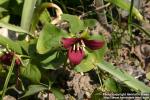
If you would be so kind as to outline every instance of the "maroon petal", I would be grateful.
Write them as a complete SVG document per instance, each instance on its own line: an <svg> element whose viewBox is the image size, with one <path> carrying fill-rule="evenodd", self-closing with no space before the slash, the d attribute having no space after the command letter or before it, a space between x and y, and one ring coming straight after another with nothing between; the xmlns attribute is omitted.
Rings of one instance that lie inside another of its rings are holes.
<svg viewBox="0 0 150 100"><path fill-rule="evenodd" d="M76 65L80 63L84 57L84 55L85 55L83 50L80 48L78 49L80 50L76 50L76 51L71 48L69 48L68 52L68 56L70 63Z"/></svg>
<svg viewBox="0 0 150 100"><path fill-rule="evenodd" d="M15 61L16 66L17 65L21 65L21 62L19 58L18 57Z"/></svg>
<svg viewBox="0 0 150 100"><path fill-rule="evenodd" d="M67 48L71 47L71 45L75 44L75 42L79 39L77 38L62 38L62 41L61 41L64 47L64 48L68 49Z"/></svg>
<svg viewBox="0 0 150 100"><path fill-rule="evenodd" d="M84 40L85 45L89 48L93 50L96 50L102 48L104 45L104 41L94 40L85 40L84 38L83 42Z"/></svg>
<svg viewBox="0 0 150 100"><path fill-rule="evenodd" d="M14 54L12 52L8 52L10 53L7 53L1 56L0 58L0 62L5 63L3 64L10 65L11 64L13 57Z"/></svg>
<svg viewBox="0 0 150 100"><path fill-rule="evenodd" d="M6 53L0 56L0 62L6 65L10 65L9 66L11 65L14 54L13 52L8 52L10 53ZM15 61L15 65L20 65L21 63L20 59L18 57Z"/></svg>

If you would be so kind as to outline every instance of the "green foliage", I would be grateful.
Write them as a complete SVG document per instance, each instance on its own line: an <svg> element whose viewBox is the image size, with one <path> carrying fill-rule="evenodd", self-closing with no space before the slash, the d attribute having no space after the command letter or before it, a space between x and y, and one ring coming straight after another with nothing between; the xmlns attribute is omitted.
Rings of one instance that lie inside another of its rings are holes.
<svg viewBox="0 0 150 100"><path fill-rule="evenodd" d="M33 82L35 83L39 83L41 79L41 74L40 70L39 70L37 65L35 65L30 62L29 62L27 66L23 67L21 67L21 72L22 76L23 76L29 79Z"/></svg>
<svg viewBox="0 0 150 100"><path fill-rule="evenodd" d="M104 81L104 85L107 90L112 92L115 93L121 93L121 88L117 82L113 79L111 78L109 78Z"/></svg>
<svg viewBox="0 0 150 100"><path fill-rule="evenodd" d="M64 100L65 99L63 93L57 88L52 88L49 90L47 86L43 85L30 85L28 88L28 89L25 94L21 97L18 99L20 99L33 95L37 93L42 92L44 93L45 90L51 91L54 95L57 100Z"/></svg>
<svg viewBox="0 0 150 100"><path fill-rule="evenodd" d="M42 60L43 66L43 68L46 69L51 69L55 70L59 68L63 65L64 65L65 61L66 63L67 58L65 52L59 51L57 53L51 56L53 58L55 55L55 57L56 58L52 59L50 58L43 61ZM52 60L48 62L47 60L49 60L50 59Z"/></svg>
<svg viewBox="0 0 150 100"><path fill-rule="evenodd" d="M7 23L8 23L10 19L10 15L8 15L0 19L0 21ZM2 25L1 24L1 26L2 26ZM7 28L7 25L6 26Z"/></svg>
<svg viewBox="0 0 150 100"><path fill-rule="evenodd" d="M38 53L42 54L46 53L51 50L54 50L61 46L61 43L60 42L62 37L64 37L68 35L63 31L62 30L57 28L53 25L49 23L47 23L44 27L40 33L39 40L38 38L37 47L36 46Z"/></svg>
<svg viewBox="0 0 150 100"><path fill-rule="evenodd" d="M50 62L56 58L57 54L57 52L55 52L50 55L49 53L49 57L48 57L40 62L44 64L45 64Z"/></svg>
<svg viewBox="0 0 150 100"><path fill-rule="evenodd" d="M97 63L97 65L100 69L105 70L105 71L110 73L111 74L116 77L123 82L134 89L138 92L138 91L145 92L149 93L150 92L150 88L143 83L137 80L126 72L107 62L103 61L99 63Z"/></svg>
<svg viewBox="0 0 150 100"><path fill-rule="evenodd" d="M75 71L80 72L85 72L89 71L95 67L94 62L95 64L95 59L96 59L94 55L95 54L90 53L92 54L88 54L82 62L74 68Z"/></svg>
<svg viewBox="0 0 150 100"><path fill-rule="evenodd" d="M40 17L40 20L43 25L51 21L51 18L47 9L45 9L42 13Z"/></svg>
<svg viewBox="0 0 150 100"><path fill-rule="evenodd" d="M106 0L112 3L120 8L121 8L128 11L129 13L130 11L130 6L132 5L124 0ZM134 7L133 6L132 12L133 16L134 16L139 20L143 22L144 21L143 17L138 10L139 9L137 9Z"/></svg>
<svg viewBox="0 0 150 100"><path fill-rule="evenodd" d="M30 31L33 32L34 32L39 21L40 20L42 24L45 24L50 22L51 20L51 18L48 11L45 9L49 7L49 3L46 2L46 3L39 4L35 10L31 21L32 21L31 24Z"/></svg>
<svg viewBox="0 0 150 100"><path fill-rule="evenodd" d="M97 19L87 19L83 20L84 22L84 27L90 27L91 28L95 26L97 21L95 20Z"/></svg>
<svg viewBox="0 0 150 100"><path fill-rule="evenodd" d="M65 100L64 95L61 91L60 84L60 80L57 80L56 76L59 76L59 72L55 71L61 68L66 68L70 63L67 62L68 56L67 49L64 48L61 42L63 37L67 38L67 37L85 38L89 40L96 40L105 41L105 40L104 36L97 34L90 34L88 29L94 28L97 22L95 19L82 19L75 15L66 14L62 14L61 19L63 21L67 21L69 25L69 29L64 29L66 30L61 29L61 24L53 25L49 22L53 20L50 15L51 11L46 9L49 7L49 3L47 3L41 0L0 0L0 27L4 27L19 34L18 40L14 41L8 38L4 37L0 35L0 44L7 49L8 52L10 48L10 50L16 53L16 57L20 60L22 65L18 67L14 67L15 59L12 60L12 65L7 68L3 68L3 62L1 62L0 67L0 71L5 70L6 78L3 88L2 93L0 90L0 95L4 96L7 91L9 85L8 83L12 80L11 78L12 72L17 80L18 77L22 86L20 91L24 93L23 96L19 97L20 99L34 95L40 92L49 93L54 94L57 100ZM141 82L137 80L130 75L124 71L115 66L114 66L107 62L103 61L105 53L107 49L107 43L105 42L105 46L98 50L92 50L85 47L85 56L81 63L75 66L74 65L74 70L78 72L87 72L95 68L101 69L109 73L114 76L133 89L138 92L150 92L150 88L145 85ZM108 0L113 4L125 10L129 11L131 15L133 14L138 20L143 21L143 17L134 6L131 12L131 4L126 3L124 0ZM122 90L120 86L114 79L110 78L106 79L103 84L107 90L117 93L122 92ZM91 96L92 100L97 100L103 98L102 93L103 92L96 89ZM135 27L149 35L150 34L139 26L135 24L131 24L132 20L128 24ZM74 1L70 1L68 2L74 2L78 4L82 3L79 1ZM16 73L16 70L20 70L19 77ZM14 19L19 22L10 22ZM54 81L49 81L51 77ZM35 34L37 30L39 34ZM24 89L28 86L28 90ZM16 18L22 18L20 23L20 19ZM22 26L18 26L19 23ZM9 70L7 75L7 69ZM53 72L56 72L54 76ZM147 79L149 76L147 73ZM68 1L63 1L67 3ZM23 36L23 39L20 37ZM8 6L13 5L10 7Z"/></svg>
<svg viewBox="0 0 150 100"><path fill-rule="evenodd" d="M80 20L78 16L66 14L64 14L61 16L62 20L63 20L67 21L70 25L69 31L71 32L69 33L75 33L73 34L80 32L84 29L84 24L82 20Z"/></svg>
<svg viewBox="0 0 150 100"><path fill-rule="evenodd" d="M57 88L51 88L52 93L54 94L56 99L59 100L64 100L65 98L63 93Z"/></svg>
<svg viewBox="0 0 150 100"><path fill-rule="evenodd" d="M91 96L91 99L94 100L103 100L104 98L103 97L103 93L100 91L96 89L96 91L95 89Z"/></svg>
<svg viewBox="0 0 150 100"><path fill-rule="evenodd" d="M21 23L21 27L26 30L29 31L29 29L31 24L31 20L33 16L34 8L35 10L35 5L37 0L25 0L22 13Z"/></svg>
<svg viewBox="0 0 150 100"><path fill-rule="evenodd" d="M0 2L0 6L1 5L9 1L10 0L1 0Z"/></svg>
<svg viewBox="0 0 150 100"><path fill-rule="evenodd" d="M18 99L21 99L35 94L36 93L43 91L47 89L48 88L42 85L30 85L28 88L28 89L25 94L21 97Z"/></svg>
<svg viewBox="0 0 150 100"><path fill-rule="evenodd" d="M132 26L139 29L139 30L145 34L150 37L150 32L147 30L143 28L139 25L134 23L131 23L131 27Z"/></svg>
<svg viewBox="0 0 150 100"><path fill-rule="evenodd" d="M1 35L0 36L0 44L6 47L7 48L8 48L16 52L17 53L22 54L22 51L20 45L14 41L11 40Z"/></svg>
<svg viewBox="0 0 150 100"><path fill-rule="evenodd" d="M8 84L10 80L11 76L12 75L15 64L15 59L17 58L13 57L11 65L9 69L9 71L6 78L3 88L1 99L4 97L7 90Z"/></svg>
<svg viewBox="0 0 150 100"><path fill-rule="evenodd" d="M87 55L81 63L74 68L77 72L86 72L91 70L95 67L95 63L97 63L103 60L104 55L106 51L106 43L105 46L98 50L93 51L87 48ZM92 40L99 40L103 41L104 40L104 36L98 34L94 34L88 37L90 38L87 39Z"/></svg>
<svg viewBox="0 0 150 100"><path fill-rule="evenodd" d="M2 21L0 21L0 27L4 27L10 30L17 32L21 33L19 34L27 33L27 31L18 26L13 25Z"/></svg>

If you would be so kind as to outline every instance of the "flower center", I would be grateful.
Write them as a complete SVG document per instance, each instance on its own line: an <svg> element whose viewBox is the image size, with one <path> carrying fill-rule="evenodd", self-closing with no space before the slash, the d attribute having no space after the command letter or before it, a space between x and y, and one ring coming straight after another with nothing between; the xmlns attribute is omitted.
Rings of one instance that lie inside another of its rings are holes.
<svg viewBox="0 0 150 100"><path fill-rule="evenodd" d="M80 41L73 45L73 50L76 51L82 50L85 51L85 45L83 40L80 40Z"/></svg>

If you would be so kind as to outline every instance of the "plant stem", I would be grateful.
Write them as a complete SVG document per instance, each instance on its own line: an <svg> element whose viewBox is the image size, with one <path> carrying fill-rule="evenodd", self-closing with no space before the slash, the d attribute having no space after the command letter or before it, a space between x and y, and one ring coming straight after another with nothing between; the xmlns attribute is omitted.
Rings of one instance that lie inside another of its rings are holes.
<svg viewBox="0 0 150 100"><path fill-rule="evenodd" d="M13 71L13 69L15 65L15 59L16 59L14 55L10 68L9 67L9 71L6 78L3 88L2 96L1 100L2 100L5 95L5 92L6 94L8 84Z"/></svg>
<svg viewBox="0 0 150 100"><path fill-rule="evenodd" d="M101 88L103 86L101 78L99 74L99 70L97 66L96 71L96 75L97 73L98 77L100 84Z"/></svg>
<svg viewBox="0 0 150 100"><path fill-rule="evenodd" d="M132 19L132 14L133 16L132 12L134 1L135 0L131 0L131 4L130 9L128 21L128 32L130 36L131 44L133 44L132 35L132 25L131 27Z"/></svg>
<svg viewBox="0 0 150 100"><path fill-rule="evenodd" d="M20 66L16 65L18 66L15 66L15 70L16 78L16 89L20 90L19 89L21 84L20 79Z"/></svg>

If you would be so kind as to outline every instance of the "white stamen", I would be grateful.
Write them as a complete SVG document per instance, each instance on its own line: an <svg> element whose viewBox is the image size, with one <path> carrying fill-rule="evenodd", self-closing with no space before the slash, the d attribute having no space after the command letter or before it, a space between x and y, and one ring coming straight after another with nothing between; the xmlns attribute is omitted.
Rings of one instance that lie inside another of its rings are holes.
<svg viewBox="0 0 150 100"><path fill-rule="evenodd" d="M84 41L82 39L81 41L82 47L85 47Z"/></svg>
<svg viewBox="0 0 150 100"><path fill-rule="evenodd" d="M73 45L73 49L75 52L76 46L76 45Z"/></svg>
<svg viewBox="0 0 150 100"><path fill-rule="evenodd" d="M83 76L85 74L82 72L79 73Z"/></svg>
<svg viewBox="0 0 150 100"><path fill-rule="evenodd" d="M77 47L77 51L79 51L80 45L78 42Z"/></svg>
<svg viewBox="0 0 150 100"><path fill-rule="evenodd" d="M83 51L85 51L85 47L81 46L83 47L81 47Z"/></svg>

